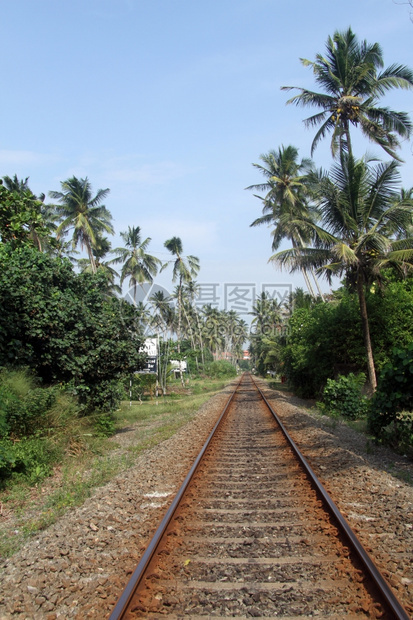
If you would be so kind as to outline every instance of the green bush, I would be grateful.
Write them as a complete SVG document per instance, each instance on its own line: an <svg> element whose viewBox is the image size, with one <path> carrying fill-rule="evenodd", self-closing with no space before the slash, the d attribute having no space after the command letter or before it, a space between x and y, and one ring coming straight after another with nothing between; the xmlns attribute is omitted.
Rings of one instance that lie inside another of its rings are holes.
<svg viewBox="0 0 413 620"><path fill-rule="evenodd" d="M360 313L357 295L341 288L333 294L333 298L326 303L319 303L308 309L302 308L295 310L288 324L288 333L285 346L281 349L281 360L283 364L283 373L287 376L289 385L298 394L305 397L319 398L328 379L340 374L366 372L366 356L361 325ZM384 288L373 287L368 291L367 300L368 312L375 366L379 374L390 358L393 347L401 348L413 341L413 276L402 281L388 281Z"/></svg>
<svg viewBox="0 0 413 620"><path fill-rule="evenodd" d="M53 258L32 248L25 246L14 250L6 244L0 247L0 366L29 367L47 384L59 383L70 386L77 395L85 413L117 407L122 396L119 386L125 375L142 367L143 357L139 350L143 340L135 307L123 300L107 294L107 281L104 274L76 273L68 259Z"/></svg>
<svg viewBox="0 0 413 620"><path fill-rule="evenodd" d="M10 476L16 464L16 456L13 449L13 444L11 441L4 439L0 439L0 481L4 480L6 477Z"/></svg>
<svg viewBox="0 0 413 620"><path fill-rule="evenodd" d="M212 378L228 378L235 377L237 373L235 367L229 362L225 360L218 360L220 361L215 361L207 365L206 370L206 374Z"/></svg>
<svg viewBox="0 0 413 620"><path fill-rule="evenodd" d="M306 398L320 397L327 380L333 378L335 374L362 371L365 367L365 354L357 299L349 294L343 292L342 296L328 303L319 303L309 309L301 308L294 312L288 323L288 335L285 347L281 350L281 360L283 364L283 372L287 377L289 385L297 394Z"/></svg>
<svg viewBox="0 0 413 620"><path fill-rule="evenodd" d="M125 396L124 387L121 381L116 379L102 379L96 384L87 385L83 383L75 384L75 382L70 382L67 387L70 393L77 396L82 413L88 415L94 412L112 412L118 408L122 400Z"/></svg>
<svg viewBox="0 0 413 620"><path fill-rule="evenodd" d="M366 379L364 373L357 374L351 373L346 376L340 375L337 380L329 379L323 392L323 402L321 408L326 410L334 415L341 415L346 418L351 419L357 419L366 415L367 411L367 399L362 394L362 389Z"/></svg>
<svg viewBox="0 0 413 620"><path fill-rule="evenodd" d="M96 436L101 437L109 437L113 435L116 429L115 419L112 413L107 412L105 413L100 413L94 417L94 429Z"/></svg>
<svg viewBox="0 0 413 620"><path fill-rule="evenodd" d="M37 437L29 437L14 442L4 439L0 441L0 481L4 482L5 479L11 476L23 478L32 484L36 483L51 474L54 463L58 461L61 454L59 447L51 440L47 438Z"/></svg>
<svg viewBox="0 0 413 620"><path fill-rule="evenodd" d="M386 427L393 427L386 431L391 433L396 444L403 436L404 440L413 433L413 426L412 417L408 413L413 411L413 343L410 343L406 348L402 349L395 348L389 363L385 365L379 377L376 393L372 399L369 415L369 429L377 438L384 434Z"/></svg>
<svg viewBox="0 0 413 620"><path fill-rule="evenodd" d="M8 409L7 420L9 427L9 433L17 437L28 436L34 434L37 430L42 428L46 425L47 415L48 411L55 401L55 392L53 388L36 388L27 395L25 399L20 401L12 400L9 405Z"/></svg>
<svg viewBox="0 0 413 620"><path fill-rule="evenodd" d="M35 484L51 473L54 464L59 461L66 448L70 446L79 430L79 409L76 401L58 387L40 387L36 379L29 370L13 370L3 369L0 374L0 479L3 483L7 479L23 479L31 484Z"/></svg>
<svg viewBox="0 0 413 620"><path fill-rule="evenodd" d="M37 431L47 426L47 412L54 405L56 398L56 388L42 388L37 386L35 378L26 370L3 370L0 375L0 431L3 437L10 436L17 438L33 435Z"/></svg>

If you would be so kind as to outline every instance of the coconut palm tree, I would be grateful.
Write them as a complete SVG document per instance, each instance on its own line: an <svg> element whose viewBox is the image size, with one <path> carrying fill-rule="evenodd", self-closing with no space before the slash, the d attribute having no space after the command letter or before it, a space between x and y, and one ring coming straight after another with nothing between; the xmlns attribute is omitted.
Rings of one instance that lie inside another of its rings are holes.
<svg viewBox="0 0 413 620"><path fill-rule="evenodd" d="M274 327L281 322L281 312L280 307L277 301L268 296L264 290L258 297L254 304L251 312L249 313L254 317L250 325L255 326L255 332L261 335L264 335L274 330Z"/></svg>
<svg viewBox="0 0 413 620"><path fill-rule="evenodd" d="M108 294L112 294L116 293L121 294L121 289L119 285L115 284L115 279L119 278L119 274L112 266L112 260L106 261L104 259L111 250L111 244L107 237L98 238L96 240L96 245L92 250L95 261L96 269L96 273L102 273L105 275L107 282L107 290ZM83 258L76 261L82 273L83 272L93 272L92 267L88 259Z"/></svg>
<svg viewBox="0 0 413 620"><path fill-rule="evenodd" d="M178 341L178 353L180 353L181 325L182 319L182 292L183 284L188 282L198 274L200 267L198 258L192 255L184 256L182 242L179 237L173 237L165 242L164 245L174 258L163 265L161 271L171 265L173 270L172 275L172 282L178 281L177 294L178 324L178 329L177 333Z"/></svg>
<svg viewBox="0 0 413 620"><path fill-rule="evenodd" d="M54 191L48 192L51 198L60 202L56 207L56 211L61 221L56 231L58 237L73 229L72 245L74 249L79 243L82 250L86 248L93 274L96 272L96 262L92 251L97 246L97 239L105 233L113 234L114 230L111 223L112 217L110 213L102 203L110 191L109 189L99 189L96 195L92 197L92 187L87 178L79 179L74 176L61 183L61 192Z"/></svg>
<svg viewBox="0 0 413 620"><path fill-rule="evenodd" d="M267 192L264 197L255 195L263 202L263 215L252 222L251 227L266 224L273 226L272 235L272 251L277 250L284 239L290 240L294 247L303 247L311 242L312 229L306 224L306 218L311 218L316 215L310 201L310 178L314 170L313 161L305 158L299 161L297 148L290 145L286 147L282 146L276 151L272 150L260 156L261 161L265 164L253 164L265 178L265 183L251 185L245 189ZM302 269L302 274L311 295L315 298L316 296L306 270ZM318 281L314 273L312 273L320 296L322 296Z"/></svg>
<svg viewBox="0 0 413 620"><path fill-rule="evenodd" d="M395 196L395 203L400 202L404 202L409 201L413 202L413 187L407 189L405 188L400 189L400 194ZM406 238L413 237L413 211L412 216L410 224L406 230L399 233L399 238Z"/></svg>
<svg viewBox="0 0 413 620"><path fill-rule="evenodd" d="M303 308L308 309L312 307L315 303L313 298L301 288L298 287L290 294L288 303L289 305L290 311Z"/></svg>
<svg viewBox="0 0 413 620"><path fill-rule="evenodd" d="M395 88L409 89L413 87L413 72L405 66L394 64L380 72L384 65L382 50L378 43L369 44L365 41L360 42L350 28L344 32L336 31L333 36L328 38L326 45L326 55L317 54L314 62L306 59L301 59L302 65L311 67L317 84L322 87L323 93L315 92L302 88L289 86L281 87L285 90L298 89L299 93L286 102L306 107L311 105L321 111L303 121L308 127L319 127L312 144L311 155L320 141L327 133L332 133L331 148L334 158L341 149L353 154L349 127L359 127L364 135L384 149L388 154L397 159L396 150L399 146L399 138L408 138L412 130L412 125L407 114L403 112L396 112L386 107L379 107L379 100L388 91Z"/></svg>
<svg viewBox="0 0 413 620"><path fill-rule="evenodd" d="M43 251L45 245L50 245L49 240L50 235L56 228L56 215L53 206L44 204L45 196L43 193L38 196L34 195L28 184L29 176L24 179L19 179L16 174L12 178L7 175L3 176L3 185L10 191L18 194L27 198L32 205L34 213L40 215L42 221L50 234L48 236L44 230L40 233L37 226L38 222L33 221L30 225L30 235L34 243L40 251Z"/></svg>
<svg viewBox="0 0 413 620"><path fill-rule="evenodd" d="M125 243L126 248L117 248L112 252L119 256L111 262L118 263L123 261L120 280L121 286L127 277L130 277L129 286L133 288L133 298L136 304L136 294L138 285L142 286L146 282L151 283L158 272L161 262L158 258L147 253L147 248L152 238L149 237L142 241L141 231L140 226L132 227L128 226L128 231L119 233Z"/></svg>
<svg viewBox="0 0 413 620"><path fill-rule="evenodd" d="M235 365L238 358L242 356L243 346L248 337L248 328L247 324L236 311L231 310L229 311L223 311L223 320L225 343L225 350L231 354L233 364Z"/></svg>
<svg viewBox="0 0 413 620"><path fill-rule="evenodd" d="M27 177L23 180L18 178L16 174L12 178L7 175L3 176L3 184L9 191L13 191L21 194L28 190L31 191L28 183L29 177Z"/></svg>
<svg viewBox="0 0 413 620"><path fill-rule="evenodd" d="M203 323L203 339L212 354L216 356L223 351L225 343L224 336L224 332L222 322L222 316L221 312L210 304L206 304L202 307Z"/></svg>
<svg viewBox="0 0 413 620"><path fill-rule="evenodd" d="M204 367L205 362L204 355L204 345L203 340L201 320L199 311L195 304L195 300L199 294L200 288L195 280L191 279L191 280L185 283L183 287L183 293L187 300L192 312L191 314L194 319L194 323L196 324L196 329L195 331L201 353L201 360Z"/></svg>
<svg viewBox="0 0 413 620"><path fill-rule="evenodd" d="M382 270L390 265L402 272L412 269L413 247L413 237L406 234L412 222L413 201L409 198L402 198L396 187L400 179L397 162L372 164L367 159L355 160L350 154L344 154L339 165L335 165L329 174L321 179L318 190L318 202L323 225L313 224L316 241L315 248L297 247L277 253L270 260L282 267L286 266L292 271L304 267L314 266L331 281L332 276L346 276L348 284L357 290L366 354L369 380L373 392L376 387L376 377L366 304L366 290L373 281L379 281Z"/></svg>
<svg viewBox="0 0 413 620"><path fill-rule="evenodd" d="M175 324L175 315L171 297L165 297L164 291L156 291L149 299L149 301L153 311L151 324L154 329L163 333L164 338L166 338L167 332L173 332Z"/></svg>

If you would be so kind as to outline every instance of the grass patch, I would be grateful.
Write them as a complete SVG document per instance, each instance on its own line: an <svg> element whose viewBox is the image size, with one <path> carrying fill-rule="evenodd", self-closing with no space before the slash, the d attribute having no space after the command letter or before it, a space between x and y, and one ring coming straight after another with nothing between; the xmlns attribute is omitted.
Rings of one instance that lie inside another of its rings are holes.
<svg viewBox="0 0 413 620"><path fill-rule="evenodd" d="M9 557L19 550L26 541L58 520L65 512L83 504L93 493L94 489L110 482L115 476L133 466L138 455L166 440L192 419L204 402L224 388L228 380L194 380L182 390L180 382L172 383L171 388L172 395L158 398L158 405L155 398L136 402L124 402L115 414L116 434L110 438L93 436L89 427L78 425L73 429L73 436L68 436L66 427L65 449L61 463L56 467L52 476L31 487L27 481L16 480L0 493L0 507L3 517L0 524L0 557Z"/></svg>

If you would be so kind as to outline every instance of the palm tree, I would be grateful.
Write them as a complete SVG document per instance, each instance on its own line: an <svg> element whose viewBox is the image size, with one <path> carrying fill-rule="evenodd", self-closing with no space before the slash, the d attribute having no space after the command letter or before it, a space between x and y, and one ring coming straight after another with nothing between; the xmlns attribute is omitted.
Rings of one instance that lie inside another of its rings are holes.
<svg viewBox="0 0 413 620"><path fill-rule="evenodd" d="M357 290L366 354L369 380L373 392L377 386L366 304L366 290L373 281L379 281L382 270L390 265L402 272L412 269L413 247L413 237L406 234L411 225L413 205L411 198L403 198L395 189L399 179L398 165L394 160L389 163L379 163L372 167L367 159L356 160L349 154L342 156L340 165L334 166L331 172L321 180L318 191L318 201L324 227L313 225L317 241L314 248L293 248L274 255L270 260L281 266L288 266L292 272L299 268L313 266L330 281L332 276L346 276L348 284Z"/></svg>
<svg viewBox="0 0 413 620"><path fill-rule="evenodd" d="M166 394L166 387L170 350L171 336L175 329L176 321L176 317L171 297L165 295L164 291L160 290L154 293L149 299L150 304L152 308L152 315L150 325L157 335L159 344L158 371L158 376L164 397ZM163 335L159 340L159 334Z"/></svg>
<svg viewBox="0 0 413 620"><path fill-rule="evenodd" d="M264 290L253 305L252 311L249 313L254 317L250 325L256 326L256 334L265 335L270 330L267 328L273 329L281 320L281 314L280 307L277 301L268 296Z"/></svg>
<svg viewBox="0 0 413 620"><path fill-rule="evenodd" d="M161 331L165 338L168 331L173 331L175 323L175 318L174 309L171 303L171 297L165 297L164 291L157 291L148 299L151 305L153 310L152 320L151 324L155 331Z"/></svg>
<svg viewBox="0 0 413 620"><path fill-rule="evenodd" d="M313 168L313 162L309 159L298 160L298 149L291 145L286 147L282 146L277 151L273 150L260 156L261 161L266 165L253 164L267 180L263 183L252 185L245 189L268 192L264 197L257 196L263 203L263 215L252 222L251 227L266 224L273 225L272 235L273 239L272 246L273 251L277 250L284 239L289 239L295 247L303 247L311 241L312 230L307 226L305 219L314 217L314 211L309 199L310 195L309 181ZM303 269L302 274L311 295L315 298L315 293L305 269ZM313 275L320 297L322 295L317 278Z"/></svg>
<svg viewBox="0 0 413 620"><path fill-rule="evenodd" d="M304 121L308 127L319 127L312 144L312 155L320 140L328 133L332 133L331 149L334 157L342 149L352 154L350 126L359 127L364 135L380 146L392 157L398 159L395 151L399 146L398 138L408 138L412 130L412 125L407 114L403 112L396 112L388 108L378 106L379 99L388 91L395 88L410 89L413 85L413 72L405 66L394 64L379 73L384 64L382 50L378 43L369 44L365 41L360 42L350 28L344 32L336 31L333 36L328 38L326 45L326 55L317 54L315 62L305 59L300 59L304 66L310 66L313 71L316 83L322 87L323 93L314 92L303 88L287 86L282 90L298 89L299 93L286 102L306 107L313 106L322 110Z"/></svg>
<svg viewBox="0 0 413 620"><path fill-rule="evenodd" d="M161 271L163 270L171 264L173 268L172 279L173 282L178 281L177 300L178 304L178 330L177 334L178 340L178 353L180 353L181 323L182 315L182 288L184 283L187 283L197 275L200 269L199 260L197 257L190 255L185 257L183 254L183 247L181 239L178 237L173 237L165 242L164 245L174 258L162 266Z"/></svg>
<svg viewBox="0 0 413 620"><path fill-rule="evenodd" d="M289 302L290 311L304 308L307 309L311 308L315 303L313 298L301 288L297 287L289 296Z"/></svg>
<svg viewBox="0 0 413 620"><path fill-rule="evenodd" d="M248 336L248 327L246 322L241 318L237 312L231 310L229 311L223 311L223 325L225 329L225 350L230 352L232 359L232 363L236 366L236 360L242 356L243 345Z"/></svg>
<svg viewBox="0 0 413 620"><path fill-rule="evenodd" d="M191 280L185 283L183 288L183 292L185 296L188 301L189 305L192 310L192 316L194 317L196 325L196 334L199 341L199 345L201 352L201 359L203 366L205 365L204 352L204 346L202 334L201 322L200 318L199 311L195 304L195 300L199 294L200 288L195 280L191 279Z"/></svg>
<svg viewBox="0 0 413 620"><path fill-rule="evenodd" d="M19 179L16 174L12 178L7 175L3 176L3 184L8 190L26 198L32 206L35 213L39 214L43 223L47 228L50 233L56 229L55 221L56 219L53 206L44 204L45 196L43 193L38 196L34 195L28 184L29 176L24 179ZM47 235L44 230L39 232L38 222L32 221L30 224L30 235L37 248L42 252L44 243L47 245Z"/></svg>
<svg viewBox="0 0 413 620"><path fill-rule="evenodd" d="M222 325L222 316L221 312L210 304L206 304L202 307L203 321L203 339L212 354L216 356L224 349L224 339Z"/></svg>
<svg viewBox="0 0 413 620"><path fill-rule="evenodd" d="M121 288L115 282L115 278L119 278L119 275L115 269L111 266L112 261L103 260L111 250L111 244L107 237L96 238L96 245L92 250L95 261L96 269L96 273L101 273L105 275L107 282L107 291L110 295L116 293L121 294ZM88 259L83 258L76 261L82 272L93 272L92 267Z"/></svg>
<svg viewBox="0 0 413 620"><path fill-rule="evenodd" d="M92 187L87 178L79 179L74 176L61 183L62 192L53 191L49 192L51 198L59 201L61 205L56 205L56 209L61 221L56 231L58 238L69 230L73 229L72 245L74 249L80 243L81 249L86 248L93 273L96 273L96 262L92 251L96 246L98 238L104 233L114 233L111 221L112 217L109 211L101 203L109 193L110 189L100 189L94 197L92 197Z"/></svg>
<svg viewBox="0 0 413 620"><path fill-rule="evenodd" d="M23 180L18 178L16 174L12 178L7 175L3 176L3 183L6 188L10 191L15 192L21 194L27 191L31 191L28 184L29 177L27 177Z"/></svg>
<svg viewBox="0 0 413 620"><path fill-rule="evenodd" d="M402 187L399 194L395 196L395 203L409 201L413 203L413 187L407 189ZM413 211L412 216L410 224L406 230L400 232L398 238L406 238L413 237Z"/></svg>
<svg viewBox="0 0 413 620"><path fill-rule="evenodd" d="M151 283L158 272L161 261L157 258L147 253L147 248L152 238L149 237L142 241L140 226L132 227L128 226L128 231L119 233L125 243L126 248L118 248L112 251L119 256L111 262L123 262L120 281L121 286L127 277L130 277L129 286L133 287L134 292L133 297L136 304L136 294L138 285L142 286L146 282Z"/></svg>

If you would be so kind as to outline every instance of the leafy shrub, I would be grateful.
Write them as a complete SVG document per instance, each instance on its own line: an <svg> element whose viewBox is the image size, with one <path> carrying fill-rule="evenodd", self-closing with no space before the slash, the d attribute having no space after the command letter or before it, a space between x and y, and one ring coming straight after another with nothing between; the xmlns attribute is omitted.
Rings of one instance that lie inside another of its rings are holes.
<svg viewBox="0 0 413 620"><path fill-rule="evenodd" d="M75 386L73 381L67 385L70 393L77 396L82 413L88 415L94 411L107 412L113 411L118 408L121 401L125 396L124 387L119 379L101 379L99 383L88 385L81 383Z"/></svg>
<svg viewBox="0 0 413 620"><path fill-rule="evenodd" d="M124 300L107 295L107 281L104 274L76 273L68 259L53 258L30 247L20 247L14 250L8 244L0 245L0 366L28 366L47 384L61 383L74 388L86 413L92 413L95 408L102 410L119 406L120 391L116 382L142 366L143 356L139 351L143 339L136 308Z"/></svg>
<svg viewBox="0 0 413 620"><path fill-rule="evenodd" d="M413 444L413 411L402 411L396 413L396 417L394 426L395 430L395 439L399 448L404 452L412 452Z"/></svg>
<svg viewBox="0 0 413 620"><path fill-rule="evenodd" d="M14 400L10 402L7 414L7 418L10 434L19 437L33 435L37 429L43 428L46 424L48 409L55 403L55 392L53 388L36 388L28 394L24 400L18 401Z"/></svg>
<svg viewBox="0 0 413 620"><path fill-rule="evenodd" d="M47 412L54 403L56 398L56 388L37 388L35 379L28 371L22 370L8 371L4 369L0 375L0 431L3 436L11 436L18 437L29 436L47 425Z"/></svg>
<svg viewBox="0 0 413 620"><path fill-rule="evenodd" d="M115 431L115 421L113 415L110 413L102 413L95 416L94 421L94 426L95 434L99 437L109 437L113 435Z"/></svg>
<svg viewBox="0 0 413 620"><path fill-rule="evenodd" d="M346 418L351 419L356 419L364 416L367 412L367 399L362 394L362 388L366 379L364 373L357 374L351 373L346 376L340 375L337 380L329 379L323 392L323 402L321 408L326 410L334 415L341 415Z"/></svg>
<svg viewBox="0 0 413 620"><path fill-rule="evenodd" d="M288 323L289 333L285 346L281 351L281 360L283 364L283 372L287 377L289 385L297 394L306 398L320 397L323 388L326 384L327 379L332 379L337 372L363 370L365 366L365 354L357 298L348 294L343 294L341 298L329 303L319 303L309 309L301 308L294 312Z"/></svg>
<svg viewBox="0 0 413 620"><path fill-rule="evenodd" d="M289 385L298 394L305 397L319 398L328 378L333 378L337 374L366 371L366 355L363 339L358 299L356 294L340 289L330 302L317 304L308 309L302 308L295 310L289 321L286 345L281 352L281 357L284 364L283 374L287 376ZM368 313L376 368L379 374L383 368L389 361L394 347L402 348L413 341L413 276L402 281L389 282L384 289L371 289L367 295Z"/></svg>
<svg viewBox="0 0 413 620"><path fill-rule="evenodd" d="M228 378L235 377L237 373L235 367L229 362L225 360L221 360L210 363L206 368L206 374L213 378Z"/></svg>
<svg viewBox="0 0 413 620"><path fill-rule="evenodd" d="M374 435L378 437L383 436L385 428L392 424L394 440L398 442L401 437L413 432L412 421L407 412L413 412L413 343L410 343L406 348L402 349L395 348L389 363L385 365L379 377L376 393L372 399L369 417L369 428Z"/></svg>
<svg viewBox="0 0 413 620"><path fill-rule="evenodd" d="M0 439L0 481L4 480L6 477L10 476L16 464L16 458L15 454L13 450L13 445L11 441L3 439Z"/></svg>
<svg viewBox="0 0 413 620"><path fill-rule="evenodd" d="M52 471L53 464L58 461L61 453L59 447L54 442L47 438L35 437L25 438L18 441L4 440L0 440L0 480L3 481L11 475L21 477L33 484L38 482L49 475Z"/></svg>

